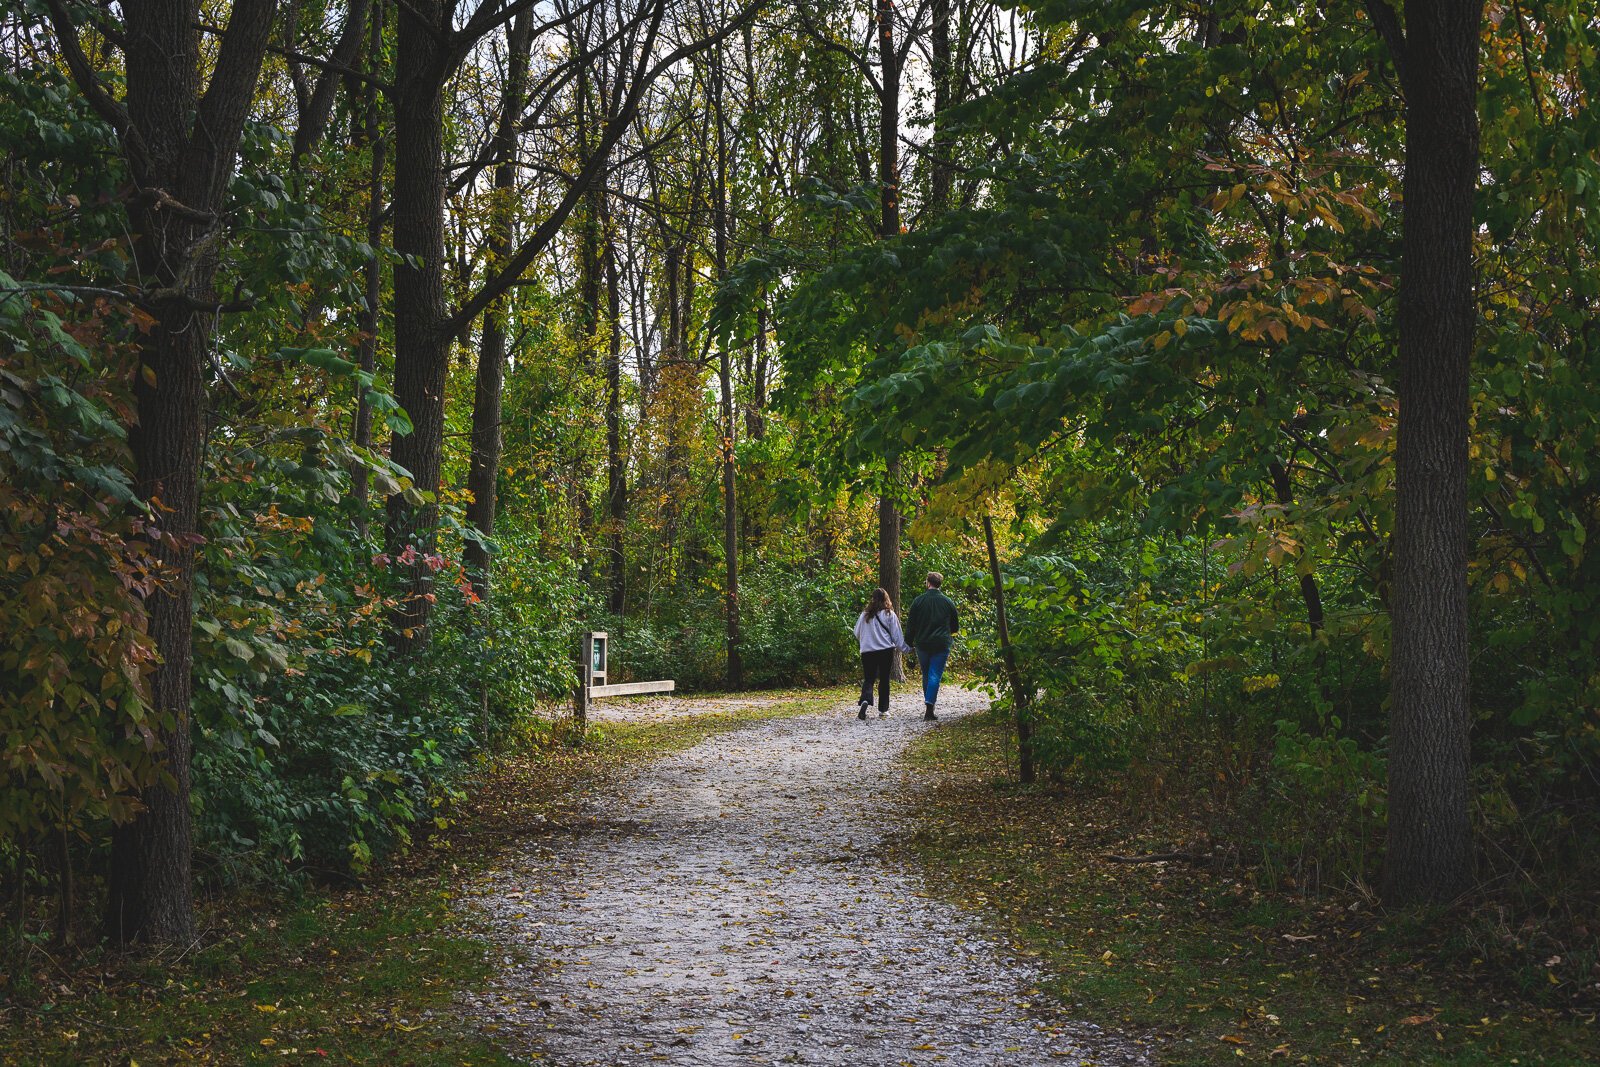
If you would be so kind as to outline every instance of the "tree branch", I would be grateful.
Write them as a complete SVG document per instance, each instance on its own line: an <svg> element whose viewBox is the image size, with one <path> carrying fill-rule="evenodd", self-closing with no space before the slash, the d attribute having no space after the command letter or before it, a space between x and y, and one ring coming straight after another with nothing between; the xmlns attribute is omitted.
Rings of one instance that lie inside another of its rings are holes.
<svg viewBox="0 0 1600 1067"><path fill-rule="evenodd" d="M563 198L498 273L484 283L444 324L443 333L454 334L464 329L491 303L515 283L532 262L554 238L604 166L611 150L631 125L646 91L663 72L683 60L719 43L738 30L764 6L767 0L754 0L717 32L674 49L653 66L647 68L649 49L664 13L665 4L657 6L633 81L624 103L604 128L599 142Z"/></svg>
<svg viewBox="0 0 1600 1067"><path fill-rule="evenodd" d="M248 114L269 41L277 0L235 0L210 83L198 104L196 117L187 152L193 163L203 166L206 173L193 176L202 180L206 204L219 198L233 165L234 151L217 152L218 145L237 145L238 134Z"/></svg>
<svg viewBox="0 0 1600 1067"><path fill-rule="evenodd" d="M1365 7L1377 30L1387 45L1403 91L1407 83L1406 69L1407 45L1399 16L1387 0L1365 0Z"/></svg>
<svg viewBox="0 0 1600 1067"><path fill-rule="evenodd" d="M797 0L794 9L807 33L819 44L828 49L842 54L854 64L873 90L874 94L881 97L883 92L882 86L864 57L823 33L821 28L813 20L804 0Z"/></svg>
<svg viewBox="0 0 1600 1067"><path fill-rule="evenodd" d="M64 0L48 0L50 20L70 74L94 110L112 126L124 144L125 151L137 152L142 159L144 153L137 131L132 128L128 114L124 106L114 99L89 62Z"/></svg>
<svg viewBox="0 0 1600 1067"><path fill-rule="evenodd" d="M348 7L344 24L329 61L318 65L320 71L295 131L292 156L297 159L307 154L313 144L321 139L330 120L337 90L337 78L353 68L362 46L372 0L352 0Z"/></svg>

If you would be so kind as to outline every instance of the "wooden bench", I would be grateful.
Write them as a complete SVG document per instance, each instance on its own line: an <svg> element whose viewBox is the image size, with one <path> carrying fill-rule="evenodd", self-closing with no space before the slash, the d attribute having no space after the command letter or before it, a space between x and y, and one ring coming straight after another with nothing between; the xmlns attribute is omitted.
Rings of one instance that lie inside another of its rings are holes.
<svg viewBox="0 0 1600 1067"><path fill-rule="evenodd" d="M579 683L574 692L574 718L580 727L586 724L588 707L592 701L599 698L675 692L675 680L660 680L607 684L609 640L607 633L598 631L581 634L579 655Z"/></svg>

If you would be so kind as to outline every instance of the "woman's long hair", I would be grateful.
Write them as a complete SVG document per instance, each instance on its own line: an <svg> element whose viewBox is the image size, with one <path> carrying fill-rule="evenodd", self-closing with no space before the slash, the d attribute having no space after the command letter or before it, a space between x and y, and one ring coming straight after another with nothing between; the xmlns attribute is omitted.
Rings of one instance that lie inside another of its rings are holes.
<svg viewBox="0 0 1600 1067"><path fill-rule="evenodd" d="M888 593L885 589L880 587L875 590L869 599L863 611L866 618L870 620L876 618L883 610L893 611L893 606Z"/></svg>

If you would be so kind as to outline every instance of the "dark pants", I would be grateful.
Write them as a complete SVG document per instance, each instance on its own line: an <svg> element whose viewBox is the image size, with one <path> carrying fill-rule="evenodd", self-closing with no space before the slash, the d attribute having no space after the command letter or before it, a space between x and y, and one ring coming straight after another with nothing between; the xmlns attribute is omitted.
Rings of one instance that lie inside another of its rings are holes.
<svg viewBox="0 0 1600 1067"><path fill-rule="evenodd" d="M888 711L893 650L885 649L860 653L863 675L863 679L860 703L872 704L874 681L879 689L878 709L884 712Z"/></svg>

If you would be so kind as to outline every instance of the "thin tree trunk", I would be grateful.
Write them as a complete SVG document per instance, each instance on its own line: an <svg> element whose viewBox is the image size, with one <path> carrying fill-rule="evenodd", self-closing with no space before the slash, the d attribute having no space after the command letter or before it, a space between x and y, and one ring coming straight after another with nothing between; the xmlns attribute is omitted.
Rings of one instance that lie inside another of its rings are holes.
<svg viewBox="0 0 1600 1067"><path fill-rule="evenodd" d="M876 0L875 19L877 29L881 72L879 167L880 199L880 237L886 241L898 237L900 230L899 137L900 69L894 34L894 0ZM901 522L893 495L899 472L898 460L890 459L887 465L885 490L879 501L879 585L887 591L897 611L905 611L900 599L901 575ZM898 649L893 654L892 677L898 681L905 681L902 657Z"/></svg>
<svg viewBox="0 0 1600 1067"><path fill-rule="evenodd" d="M368 179L366 211L366 240L372 252L364 266L364 300L359 319L360 340L358 359L361 370L369 375L375 373L382 283L381 247L384 227L383 189L387 146L381 132L381 113L376 86L369 82L364 89L365 126L364 135L371 156ZM364 541L369 532L369 474L362 464L352 473L352 493L358 536ZM358 448L371 450L373 413L364 388L359 387L353 439ZM371 14L368 66L376 74L381 53L384 5L379 3Z"/></svg>
<svg viewBox="0 0 1600 1067"><path fill-rule="evenodd" d="M736 469L736 421L731 351L726 344L719 343L719 383L721 395L721 447L724 508L723 537L726 569L724 590L726 638L727 684L733 690L743 686L739 605L739 556ZM727 200L729 153L723 104L723 55L720 47L711 54L712 70L710 82L712 118L716 125L715 142L716 161L714 215L714 251L718 283L726 278L729 257L730 223Z"/></svg>
<svg viewBox="0 0 1600 1067"><path fill-rule="evenodd" d="M622 616L626 604L625 533L627 514L626 468L622 447L622 381L621 284L614 241L608 240L605 256L608 323L609 327L606 363L607 521L609 565L608 607L611 614Z"/></svg>
<svg viewBox="0 0 1600 1067"><path fill-rule="evenodd" d="M578 248L579 270L580 336L585 367L593 367L599 360L600 332L608 300L605 288L605 243L610 241L606 196L607 170L602 165L593 183L585 192ZM593 507L590 498L590 456L581 446L576 458L577 546L581 583L588 587L594 579L588 539L594 523ZM593 151L590 130L600 119L592 113L591 84L588 68L579 70L576 83L577 136L581 153L587 158ZM607 575L614 561L608 559ZM603 86L596 95L605 97Z"/></svg>
<svg viewBox="0 0 1600 1067"><path fill-rule="evenodd" d="M1308 628L1313 639L1325 629L1325 619L1318 585L1314 575L1308 573L1299 575L1299 586L1306 611ZM1277 501L1281 506L1288 507L1294 504L1293 488L1286 467L1275 459L1268 462L1268 467Z"/></svg>
<svg viewBox="0 0 1600 1067"><path fill-rule="evenodd" d="M481 329L479 359L476 374L467 485L472 497L466 516L482 540L467 542L464 553L466 570L477 596L487 601L490 595L491 559L487 544L495 528L497 482L502 450L501 420L507 337L507 297L502 295L486 308ZM492 176L493 201L487 255L490 272L497 270L511 250L515 239L516 215L514 204L516 173L517 124L521 115L528 76L533 28L532 13L526 10L515 18L507 39L508 65L494 149L497 161Z"/></svg>
<svg viewBox="0 0 1600 1067"><path fill-rule="evenodd" d="M931 0L931 54L930 75L933 85L933 135L929 143L930 169L928 210L933 213L943 212L949 206L954 177L953 146L951 142L947 112L953 101L953 73L951 39L951 0Z"/></svg>
<svg viewBox="0 0 1600 1067"><path fill-rule="evenodd" d="M1474 328L1473 213L1479 142L1476 103L1482 7L1480 0L1407 0L1402 58L1396 54L1406 94L1406 157L1399 317L1398 431L1387 853L1384 876L1385 898L1396 903L1451 900L1471 886L1473 861L1469 812L1470 742L1468 600L1467 594L1469 381Z"/></svg>
<svg viewBox="0 0 1600 1067"><path fill-rule="evenodd" d="M70 830L65 820L66 816L64 809L62 813L63 822L54 830L58 881L58 899L55 941L59 947L69 947L73 940L73 922L76 912L75 887L70 844Z"/></svg>
<svg viewBox="0 0 1600 1067"><path fill-rule="evenodd" d="M1032 784L1036 778L1029 707L1029 696L1017 665L1010 640L1002 573L1000 569L990 515L984 514L983 525L995 600L997 633L1009 686L1012 691L1019 760L1019 776L1021 783Z"/></svg>

